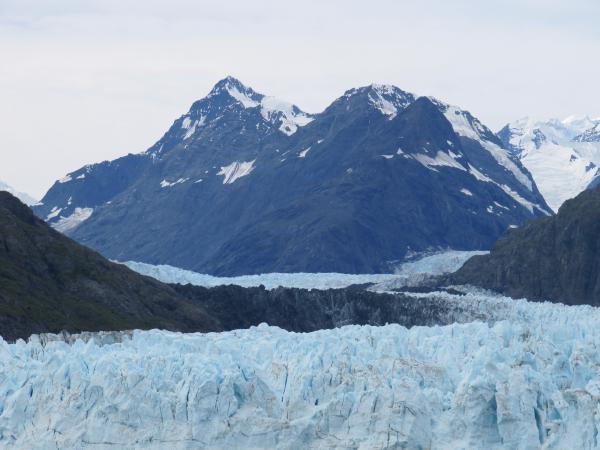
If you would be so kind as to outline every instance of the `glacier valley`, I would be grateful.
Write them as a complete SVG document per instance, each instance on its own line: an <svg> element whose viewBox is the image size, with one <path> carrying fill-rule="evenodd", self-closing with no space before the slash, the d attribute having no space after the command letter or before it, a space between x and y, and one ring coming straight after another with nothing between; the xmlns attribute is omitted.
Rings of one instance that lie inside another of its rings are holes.
<svg viewBox="0 0 600 450"><path fill-rule="evenodd" d="M308 333L293 333L265 325L223 333L185 334L157 330L32 336L28 341L0 342L0 448L188 449L275 448L286 449L576 449L598 448L598 428L600 424L600 343L600 310L587 306L570 306L514 300L471 288L462 288L460 295L443 292L413 294L415 303L430 297L464 312L458 323L445 326L403 328L399 325L351 326Z"/></svg>

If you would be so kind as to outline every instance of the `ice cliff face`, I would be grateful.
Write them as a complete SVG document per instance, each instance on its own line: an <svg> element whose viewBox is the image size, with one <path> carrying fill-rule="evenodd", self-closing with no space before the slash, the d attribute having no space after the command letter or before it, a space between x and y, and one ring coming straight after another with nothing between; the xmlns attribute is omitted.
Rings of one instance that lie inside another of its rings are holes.
<svg viewBox="0 0 600 450"><path fill-rule="evenodd" d="M350 326L334 330L297 334L266 326L219 334L184 334L155 331L73 337L43 336L14 344L0 343L0 446L4 448L162 448L279 448L283 449L330 448L490 449L569 448L598 448L600 344L599 311L593 308L530 303L474 294L464 297L440 294L440 301L469 303L490 324L482 322L427 328Z"/></svg>

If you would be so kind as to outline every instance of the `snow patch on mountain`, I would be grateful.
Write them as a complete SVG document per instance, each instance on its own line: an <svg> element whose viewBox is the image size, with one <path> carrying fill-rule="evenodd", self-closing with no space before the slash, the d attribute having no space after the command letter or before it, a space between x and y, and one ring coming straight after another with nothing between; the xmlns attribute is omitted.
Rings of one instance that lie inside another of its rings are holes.
<svg viewBox="0 0 600 450"><path fill-rule="evenodd" d="M299 152L298 157L301 158L305 158L309 151L310 151L311 147L309 147Z"/></svg>
<svg viewBox="0 0 600 450"><path fill-rule="evenodd" d="M223 176L223 184L231 184L240 178L249 175L255 168L254 164L256 160L250 161L236 161L226 166L221 167L221 170L216 174L219 176Z"/></svg>
<svg viewBox="0 0 600 450"><path fill-rule="evenodd" d="M242 104L244 108L253 108L259 105L259 102L254 100L245 92L240 91L237 86L227 86L227 90L230 95L240 103Z"/></svg>
<svg viewBox="0 0 600 450"><path fill-rule="evenodd" d="M373 84L365 88L354 89L347 92L346 96L355 94L362 91L363 92L367 91L369 102L380 112L391 120L396 117L399 111L404 109L412 103L415 99L413 95L405 92L394 86L381 84Z"/></svg>
<svg viewBox="0 0 600 450"><path fill-rule="evenodd" d="M256 108L259 107L262 118L269 123L278 125L278 130L289 136L295 133L299 127L305 126L314 119L308 114L303 112L296 106L290 103L271 96L267 96L260 94L245 86L238 80L231 77L227 77L216 85L211 94L215 95L224 90L234 99L246 109Z"/></svg>
<svg viewBox="0 0 600 450"><path fill-rule="evenodd" d="M295 133L298 128L306 125L315 119L298 109L297 107L290 103L278 99L274 97L266 96L262 98L260 105L261 107L261 114L264 119L270 122L280 121L281 123L279 129L280 131L289 136Z"/></svg>
<svg viewBox="0 0 600 450"><path fill-rule="evenodd" d="M161 188L166 188L173 187L173 186L187 182L190 179L188 178L180 178L173 182L170 182L165 179L162 180L160 184Z"/></svg>
<svg viewBox="0 0 600 450"><path fill-rule="evenodd" d="M390 120L396 116L398 111L392 102L385 98L383 94L389 94L394 92L390 86L378 86L374 86L373 92L370 96L370 99L373 105L383 114L389 117Z"/></svg>
<svg viewBox="0 0 600 450"><path fill-rule="evenodd" d="M53 228L63 233L67 231L72 230L91 217L94 210L93 208L84 208L76 207L72 214L68 216L64 217L61 216L57 222L51 224ZM60 213L60 209L58 212Z"/></svg>
<svg viewBox="0 0 600 450"><path fill-rule="evenodd" d="M463 165L450 155L442 151L438 151L435 157L433 158L425 154L416 154L412 155L414 159L421 163L424 166L432 170L436 170L435 167L440 166L450 167L465 171L467 170Z"/></svg>
<svg viewBox="0 0 600 450"><path fill-rule="evenodd" d="M200 127L204 125L206 121L206 116L202 115L199 119L193 120L187 115L183 120L180 127L186 131L183 137L184 140L189 138L194 135L198 127ZM160 148L159 151L160 153Z"/></svg>
<svg viewBox="0 0 600 450"><path fill-rule="evenodd" d="M531 191L533 190L533 185L529 176L520 169L507 151L488 138L492 133L483 124L469 113L453 106L436 101L441 107L447 120L450 122L455 132L459 135L479 142L494 158L498 163L511 172L518 181Z"/></svg>
<svg viewBox="0 0 600 450"><path fill-rule="evenodd" d="M62 210L63 209L56 206L54 206L51 210L49 214L47 216L45 220L48 221L56 217L61 213Z"/></svg>

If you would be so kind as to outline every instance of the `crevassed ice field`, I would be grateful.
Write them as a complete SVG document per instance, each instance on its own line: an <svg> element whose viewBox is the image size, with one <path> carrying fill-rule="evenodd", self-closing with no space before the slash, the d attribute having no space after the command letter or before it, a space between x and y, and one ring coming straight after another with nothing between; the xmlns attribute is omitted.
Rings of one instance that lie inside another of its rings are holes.
<svg viewBox="0 0 600 450"><path fill-rule="evenodd" d="M426 296L464 311L459 323L443 327L353 326L307 333L292 333L266 325L227 333L187 334L158 331L83 334L78 336L43 335L13 344L0 342L0 434L11 448L45 449L75 447L79 442L91 448L167 448L180 449L281 448L285 449L372 448L443 449L498 448L597 448L600 413L597 406L600 393L599 312L596 308L514 300L463 287L464 296L445 293L412 294L415 302ZM372 289L385 290L428 272L453 270L460 256L452 254L437 255L402 268L395 278L382 279Z"/></svg>

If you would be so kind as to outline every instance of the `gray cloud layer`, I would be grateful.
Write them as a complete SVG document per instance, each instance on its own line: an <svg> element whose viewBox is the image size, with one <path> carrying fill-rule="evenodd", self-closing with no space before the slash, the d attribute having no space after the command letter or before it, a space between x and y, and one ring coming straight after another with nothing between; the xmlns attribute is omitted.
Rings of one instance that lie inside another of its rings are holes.
<svg viewBox="0 0 600 450"><path fill-rule="evenodd" d="M0 178L39 197L55 179L81 165L147 149L194 100L203 96L217 80L230 73L263 93L282 97L311 112L319 111L349 87L377 82L394 84L418 94L432 95L470 110L493 128L524 115L540 117L579 114L600 115L600 26L600 2L593 0L489 0L353 1L242 1L214 2L183 0L0 0L0 93L0 137L2 141Z"/></svg>

